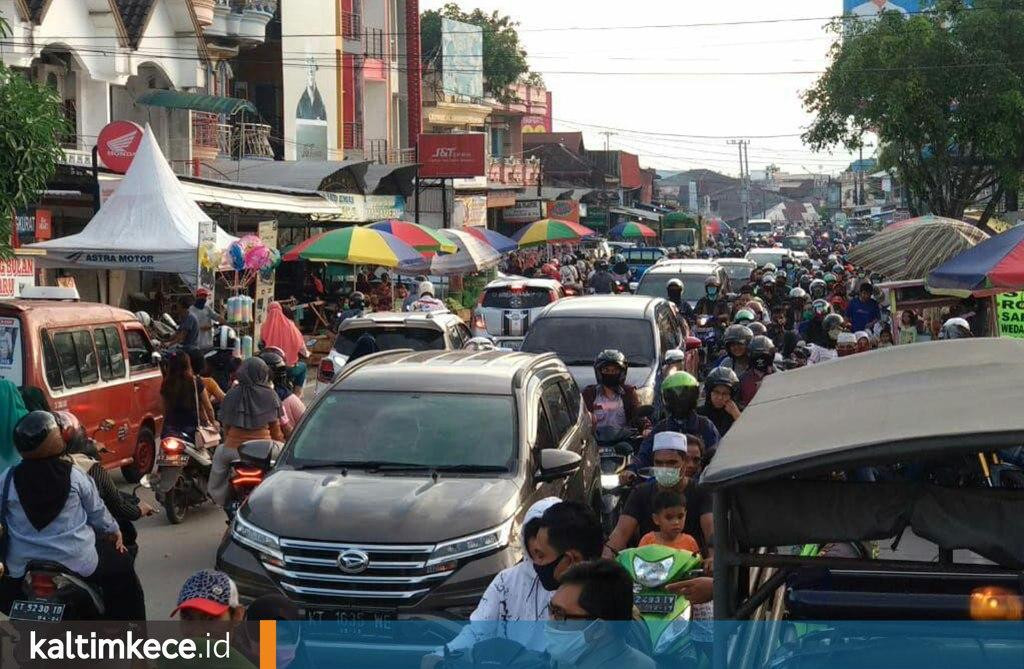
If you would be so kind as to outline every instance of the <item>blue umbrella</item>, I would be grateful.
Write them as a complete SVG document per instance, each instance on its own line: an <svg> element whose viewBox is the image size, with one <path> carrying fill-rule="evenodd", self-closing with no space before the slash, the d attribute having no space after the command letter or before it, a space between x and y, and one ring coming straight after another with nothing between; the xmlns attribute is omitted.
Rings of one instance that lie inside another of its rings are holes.
<svg viewBox="0 0 1024 669"><path fill-rule="evenodd" d="M1024 289L1024 226L1018 226L983 241L952 258L929 273L925 287L932 291L962 295L971 294L979 298L1007 292L1012 292Z"/></svg>
<svg viewBox="0 0 1024 669"><path fill-rule="evenodd" d="M489 245L493 247L498 253L503 254L508 253L517 249L518 245L516 241L506 236L494 231L478 226L467 226L463 230Z"/></svg>

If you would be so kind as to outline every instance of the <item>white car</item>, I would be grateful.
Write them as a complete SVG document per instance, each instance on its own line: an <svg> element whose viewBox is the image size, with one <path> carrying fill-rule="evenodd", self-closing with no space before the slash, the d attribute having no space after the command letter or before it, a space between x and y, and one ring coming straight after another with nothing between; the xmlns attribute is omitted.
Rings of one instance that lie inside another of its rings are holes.
<svg viewBox="0 0 1024 669"><path fill-rule="evenodd" d="M793 252L789 249L778 247L772 248L752 248L745 254L745 258L754 261L759 268L770 263L777 267L781 266L781 260L785 257L793 258Z"/></svg>

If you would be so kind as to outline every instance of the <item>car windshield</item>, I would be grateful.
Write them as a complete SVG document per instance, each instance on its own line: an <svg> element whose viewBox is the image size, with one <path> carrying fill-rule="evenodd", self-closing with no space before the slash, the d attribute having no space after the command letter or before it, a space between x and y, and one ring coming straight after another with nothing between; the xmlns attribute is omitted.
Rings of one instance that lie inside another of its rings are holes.
<svg viewBox="0 0 1024 669"><path fill-rule="evenodd" d="M368 333L374 337L379 350L412 349L417 351L436 350L444 350L445 346L443 333L439 330L428 328L395 326L397 327L380 327L352 328L340 332L335 341L334 350L343 355L351 355L359 338L364 334Z"/></svg>
<svg viewBox="0 0 1024 669"><path fill-rule="evenodd" d="M747 254L747 259L755 261L759 267L769 263L776 265L776 267L780 266L782 258L790 255L784 251L774 252L769 252L752 252Z"/></svg>
<svg viewBox="0 0 1024 669"><path fill-rule="evenodd" d="M544 307L551 301L551 292L547 289L539 287L504 287L500 288L492 288L485 291L481 305L485 308L510 309L530 309Z"/></svg>
<svg viewBox="0 0 1024 669"><path fill-rule="evenodd" d="M590 318L547 317L538 319L530 329L521 350L530 353L554 352L567 366L591 365L599 353L607 349L615 349L625 353L630 366L651 367L656 357L651 323L645 319L611 318L594 317Z"/></svg>
<svg viewBox="0 0 1024 669"><path fill-rule="evenodd" d="M731 281L745 282L749 280L752 268L748 265L736 264L724 264L723 266Z"/></svg>
<svg viewBox="0 0 1024 669"><path fill-rule="evenodd" d="M646 265L651 265L661 259L665 254L661 250L649 249L631 249L623 252L623 255L629 264Z"/></svg>
<svg viewBox="0 0 1024 669"><path fill-rule="evenodd" d="M757 234L770 233L773 231L773 225L769 222L750 222L746 229L748 233L759 233Z"/></svg>
<svg viewBox="0 0 1024 669"><path fill-rule="evenodd" d="M433 469L456 468L462 470L511 471L517 458L515 413L512 398L507 396L424 392L387 392L334 390L308 412L301 429L294 436L289 445L288 463L300 468L332 465L371 468L425 467Z"/></svg>
<svg viewBox="0 0 1024 669"><path fill-rule="evenodd" d="M654 275L646 274L642 279L636 291L637 295L656 297L667 297L666 283L672 279L679 279L684 284L683 299L690 301L696 301L705 295L704 283L709 274L665 274L659 273Z"/></svg>

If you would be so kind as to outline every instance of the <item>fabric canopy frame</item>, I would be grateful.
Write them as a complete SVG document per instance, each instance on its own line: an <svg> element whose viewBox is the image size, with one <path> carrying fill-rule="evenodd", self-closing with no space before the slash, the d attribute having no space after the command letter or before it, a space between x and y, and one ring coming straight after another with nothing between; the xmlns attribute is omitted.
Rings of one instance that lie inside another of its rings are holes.
<svg viewBox="0 0 1024 669"><path fill-rule="evenodd" d="M252 103L242 99L162 89L155 89L144 92L136 98L135 102L142 105L174 109L186 109L217 114L225 114L231 116L243 111L259 116L258 110Z"/></svg>
<svg viewBox="0 0 1024 669"><path fill-rule="evenodd" d="M853 247L846 258L856 266L884 275L888 280L904 280L923 279L931 271L951 258L988 238L988 234L973 225L953 219L933 216L927 216L890 226L868 240Z"/></svg>
<svg viewBox="0 0 1024 669"><path fill-rule="evenodd" d="M984 241L949 260L929 273L925 287L932 292L965 296L985 297L1024 289L1024 226L1017 226Z"/></svg>

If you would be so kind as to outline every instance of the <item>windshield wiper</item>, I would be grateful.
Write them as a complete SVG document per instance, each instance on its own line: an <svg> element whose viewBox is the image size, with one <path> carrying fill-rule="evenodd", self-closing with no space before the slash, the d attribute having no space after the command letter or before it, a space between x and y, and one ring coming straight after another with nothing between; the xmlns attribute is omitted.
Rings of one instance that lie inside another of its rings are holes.
<svg viewBox="0 0 1024 669"><path fill-rule="evenodd" d="M387 461L336 461L332 462L324 462L296 465L294 469L301 470L324 469L336 468L376 470L383 469L403 468L420 469L429 469L429 466Z"/></svg>
<svg viewBox="0 0 1024 669"><path fill-rule="evenodd" d="M462 465L454 465L438 466L431 468L436 471L441 472L466 472L470 473L479 472L508 472L508 467L499 465L472 465L464 464Z"/></svg>

